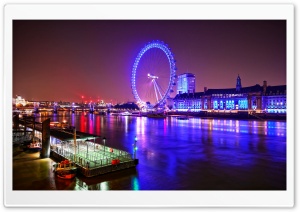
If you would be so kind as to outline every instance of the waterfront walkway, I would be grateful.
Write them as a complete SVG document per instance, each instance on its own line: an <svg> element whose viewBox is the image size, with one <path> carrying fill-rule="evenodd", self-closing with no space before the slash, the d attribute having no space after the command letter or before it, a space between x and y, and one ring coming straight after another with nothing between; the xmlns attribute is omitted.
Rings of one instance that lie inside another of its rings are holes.
<svg viewBox="0 0 300 212"><path fill-rule="evenodd" d="M23 151L22 147L15 145L13 148L13 161L12 176L13 180L12 189L15 190L57 190L55 182L56 179L53 170L53 164L56 162L49 158L45 158L41 159L39 156L39 152L31 152ZM61 189L67 190L71 190L67 185Z"/></svg>

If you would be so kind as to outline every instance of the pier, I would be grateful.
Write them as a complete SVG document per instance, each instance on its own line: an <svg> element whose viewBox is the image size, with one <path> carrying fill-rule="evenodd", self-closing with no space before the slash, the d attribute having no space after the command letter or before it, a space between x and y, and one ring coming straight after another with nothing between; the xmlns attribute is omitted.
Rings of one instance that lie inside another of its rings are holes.
<svg viewBox="0 0 300 212"><path fill-rule="evenodd" d="M93 143L88 141L80 141L75 147L74 143L68 143L52 144L50 153L51 157L59 161L67 159L74 162L78 168L80 173L87 177L91 177L103 174L137 166L135 161L128 152L121 150L98 144ZM117 160L121 161L117 165L113 162Z"/></svg>
<svg viewBox="0 0 300 212"><path fill-rule="evenodd" d="M69 160L75 163L79 172L86 177L93 177L99 175L117 171L137 166L138 161L135 157L135 153L133 156L128 152L105 145L105 138L103 138L104 145L96 143L95 139L100 137L100 136L78 131L74 128L64 129L49 129L50 139L50 157L59 162L63 160ZM42 141L44 138L43 134L42 123L32 121L32 119L25 119L27 118L18 120L18 122L23 129L14 130L18 134L23 134L27 139L30 134L32 139L34 136ZM46 150L42 149L41 155Z"/></svg>

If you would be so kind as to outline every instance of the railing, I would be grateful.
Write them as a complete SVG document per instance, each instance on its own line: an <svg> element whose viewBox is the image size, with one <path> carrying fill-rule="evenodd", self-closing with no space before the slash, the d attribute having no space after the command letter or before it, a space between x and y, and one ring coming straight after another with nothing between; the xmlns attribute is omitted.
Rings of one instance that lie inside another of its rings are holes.
<svg viewBox="0 0 300 212"><path fill-rule="evenodd" d="M78 144L76 148L75 148L74 144L63 145L61 144L51 145L51 151L55 152L63 157L72 161L79 165L88 168L93 168L102 167L110 165L113 159L119 159L121 163L133 161L132 157L128 152L121 150L105 146L99 144L95 144L90 142L85 142L88 144Z"/></svg>
<svg viewBox="0 0 300 212"><path fill-rule="evenodd" d="M124 151L115 149L113 152L108 152L103 155L99 153L92 154L89 152L86 158L81 154L75 154L67 149L62 147L56 146L51 146L51 153L52 157L57 158L55 159L62 160L67 159L73 161L76 165L80 173L87 177L91 177L107 173L124 169L132 167L135 167L136 164L134 160L132 159L130 154ZM119 159L120 163L116 165L112 165L112 159Z"/></svg>
<svg viewBox="0 0 300 212"><path fill-rule="evenodd" d="M26 134L23 132L14 132L13 130L13 143L17 143L31 140L33 139L33 132L31 131L32 132L27 131Z"/></svg>

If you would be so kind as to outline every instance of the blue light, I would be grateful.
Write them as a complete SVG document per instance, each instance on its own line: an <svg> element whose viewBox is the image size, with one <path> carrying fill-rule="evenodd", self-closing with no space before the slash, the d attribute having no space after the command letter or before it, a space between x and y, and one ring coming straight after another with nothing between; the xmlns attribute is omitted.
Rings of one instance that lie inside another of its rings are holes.
<svg viewBox="0 0 300 212"><path fill-rule="evenodd" d="M135 190L140 190L139 181L137 177L135 177L137 176L133 177L131 181L132 185L132 189Z"/></svg>
<svg viewBox="0 0 300 212"><path fill-rule="evenodd" d="M139 62L141 58L144 54L146 52L152 48L157 48L161 50L165 53L170 64L170 77L169 84L168 88L165 93L162 97L157 103L156 105L159 105L164 102L167 97L172 89L173 86L172 81L173 76L174 78L175 72L175 60L173 56L173 53L168 49L167 45L160 41L152 41L145 45L144 48L142 48L135 60L132 70L132 75L131 79L133 94L137 102L146 102L142 100L138 94L136 87L135 82L136 73Z"/></svg>
<svg viewBox="0 0 300 212"><path fill-rule="evenodd" d="M218 109L218 101L215 100L213 103L214 107L214 109Z"/></svg>

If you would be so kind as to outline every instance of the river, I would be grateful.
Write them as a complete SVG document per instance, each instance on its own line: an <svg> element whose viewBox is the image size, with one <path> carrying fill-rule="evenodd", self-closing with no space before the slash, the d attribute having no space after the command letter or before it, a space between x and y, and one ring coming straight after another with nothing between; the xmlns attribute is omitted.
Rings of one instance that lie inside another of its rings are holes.
<svg viewBox="0 0 300 212"><path fill-rule="evenodd" d="M71 190L286 190L286 121L237 120L190 118L186 120L179 120L174 117L168 117L164 119L129 116L116 116L110 115L104 116L85 113L63 113L51 115L51 121L61 121L66 120L80 131L98 135L106 138L106 145L133 153L133 145L135 136L137 136L137 156L139 163L137 168L87 179L79 176L72 183ZM43 113L39 113L35 121L41 121L50 117L45 117ZM102 137L95 141L102 144Z"/></svg>

